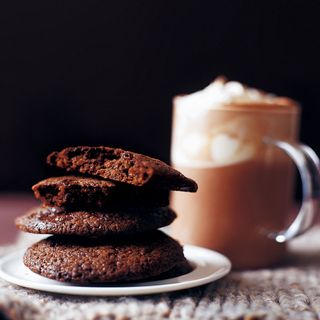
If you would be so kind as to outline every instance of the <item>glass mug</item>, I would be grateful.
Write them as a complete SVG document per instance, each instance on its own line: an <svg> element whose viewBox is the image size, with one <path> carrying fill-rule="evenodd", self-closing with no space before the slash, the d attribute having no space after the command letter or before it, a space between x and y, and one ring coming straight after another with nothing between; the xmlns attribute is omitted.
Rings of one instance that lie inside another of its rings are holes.
<svg viewBox="0 0 320 320"><path fill-rule="evenodd" d="M216 250L227 255L236 269L266 267L278 262L285 256L287 241L301 234L311 227L318 207L319 186L320 178L318 157L311 148L297 142L300 118L300 106L288 98L277 98L275 103L234 103L217 105L213 108L190 108L179 106L176 102L177 97L174 102L171 160L173 166L187 176L195 180L199 187L198 192L193 194L178 192L172 192L171 203L178 216L171 229L171 234L183 243L195 244ZM303 199L299 214L287 228L288 215L292 211L295 176L294 163L301 175Z"/></svg>

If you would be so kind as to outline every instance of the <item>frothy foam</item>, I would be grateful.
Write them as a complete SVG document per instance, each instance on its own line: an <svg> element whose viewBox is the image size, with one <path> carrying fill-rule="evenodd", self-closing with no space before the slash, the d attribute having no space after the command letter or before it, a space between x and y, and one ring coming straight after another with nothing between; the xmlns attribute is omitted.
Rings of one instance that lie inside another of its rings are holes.
<svg viewBox="0 0 320 320"><path fill-rule="evenodd" d="M277 97L272 94L266 93L260 90L248 87L238 82L232 81L228 81L223 77L218 77L217 79L204 89L188 95L176 97L175 103L180 106L186 108L191 108L195 109L195 105L198 109L203 109L214 108L219 105L233 103L273 103Z"/></svg>
<svg viewBox="0 0 320 320"><path fill-rule="evenodd" d="M217 108L223 110L224 104L249 103L255 104L260 103L275 103L279 98L275 95L266 93L260 90L248 87L238 82L231 81L227 82L225 78L219 77L205 89L188 95L176 97L174 101L175 105L175 125L173 135L172 161L176 164L197 167L205 167L231 165L251 159L254 157L259 147L259 142L257 138L259 134L259 126L257 120L245 115L225 114L223 118L215 118L211 112Z"/></svg>

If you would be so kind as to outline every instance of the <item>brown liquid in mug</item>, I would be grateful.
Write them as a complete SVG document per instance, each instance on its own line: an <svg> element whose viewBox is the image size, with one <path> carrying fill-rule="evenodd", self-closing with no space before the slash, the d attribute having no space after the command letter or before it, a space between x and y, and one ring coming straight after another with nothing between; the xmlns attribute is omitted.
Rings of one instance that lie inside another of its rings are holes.
<svg viewBox="0 0 320 320"><path fill-rule="evenodd" d="M229 258L236 269L266 267L278 262L284 257L286 248L284 244L280 244L267 237L269 231L278 231L284 228L293 204L294 166L289 158L281 151L272 146L265 145L262 141L264 136L290 141L295 140L297 116L284 113L256 111L250 107L249 112L239 115L237 110L212 110L206 117L200 128L202 133L211 132L218 127L217 131L230 135L237 135L241 130L241 123L237 130L228 128L224 132L223 125L236 121L240 118L250 120L254 125L245 126L242 133L244 141L255 145L255 150L252 155L230 163L200 162L196 160L185 163L174 162L175 158L172 158L173 166L187 176L195 180L199 187L198 192L193 194L180 192L172 192L171 204L178 216L171 229L171 234L183 243L193 244L209 248L225 254ZM183 144L181 140L184 136L179 123L180 119L175 112L172 149L179 148ZM199 153L201 157L205 157L204 153ZM189 125L190 133L193 127Z"/></svg>

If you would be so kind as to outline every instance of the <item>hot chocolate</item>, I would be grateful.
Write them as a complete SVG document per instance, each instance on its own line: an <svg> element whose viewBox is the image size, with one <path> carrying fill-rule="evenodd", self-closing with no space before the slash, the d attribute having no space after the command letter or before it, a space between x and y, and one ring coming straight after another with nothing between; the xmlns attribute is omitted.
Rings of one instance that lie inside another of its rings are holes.
<svg viewBox="0 0 320 320"><path fill-rule="evenodd" d="M266 266L275 263L283 257L285 250L285 244L281 244L267 237L268 230L283 230L293 203L294 167L289 157L282 151L273 146L264 144L264 138L293 142L297 139L299 116L299 106L290 99L277 97L254 89L248 88L236 82L228 82L220 78L204 90L190 95L175 97L174 102L173 129L171 158L173 166L186 175L197 181L199 188L197 193L185 196L181 193L172 193L172 206L180 214L172 227L172 234L184 243L189 243L204 246L225 253L231 260L235 268L242 268Z"/></svg>

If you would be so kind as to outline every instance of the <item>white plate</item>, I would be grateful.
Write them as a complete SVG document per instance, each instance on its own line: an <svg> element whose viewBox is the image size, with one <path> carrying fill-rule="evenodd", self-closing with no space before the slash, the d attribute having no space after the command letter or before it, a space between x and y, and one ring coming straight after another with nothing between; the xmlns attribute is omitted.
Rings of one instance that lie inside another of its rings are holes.
<svg viewBox="0 0 320 320"><path fill-rule="evenodd" d="M221 254L211 250L194 246L186 245L184 248L184 253L187 259L192 263L195 268L192 272L178 277L157 281L142 282L130 284L98 285L77 285L64 283L48 279L32 272L24 265L22 260L24 251L20 251L3 257L0 261L0 277L9 282L23 287L62 294L97 296L141 295L144 294L152 294L180 290L200 286L219 279L229 273L231 267L231 263L226 257Z"/></svg>

